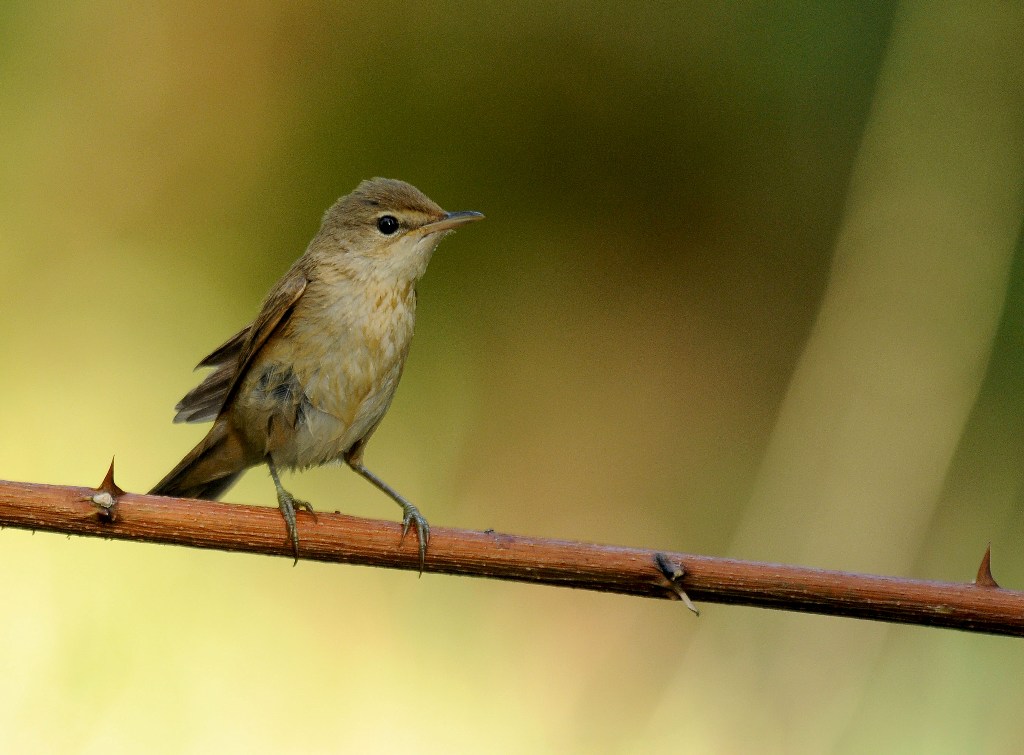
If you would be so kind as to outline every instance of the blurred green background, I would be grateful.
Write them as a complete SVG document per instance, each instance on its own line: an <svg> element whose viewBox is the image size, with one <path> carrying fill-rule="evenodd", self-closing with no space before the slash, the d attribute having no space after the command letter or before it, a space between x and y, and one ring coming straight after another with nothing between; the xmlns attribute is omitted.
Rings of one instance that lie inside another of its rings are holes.
<svg viewBox="0 0 1024 755"><path fill-rule="evenodd" d="M368 449L367 464L419 505L431 523L967 582L991 540L997 580L1024 588L1024 269L1020 260L1023 16L1019 4L769 3L244 3L50 4L8 1L0 9L0 478L94 486L115 454L121 487L145 492L198 440L206 427L171 425L172 405L199 379L190 366L252 318L264 293L308 243L326 206L370 175L404 178L450 210L479 209L489 218L443 242L421 286L417 338L394 406ZM464 579L75 538L5 529L0 537L0 750L7 752L908 752L1012 752L1024 736L1024 646L1015 640L712 605L697 620L676 603ZM287 487L325 509L397 519L398 508L346 469L328 468L286 477ZM251 471L227 500L274 504L273 488L264 470Z"/></svg>

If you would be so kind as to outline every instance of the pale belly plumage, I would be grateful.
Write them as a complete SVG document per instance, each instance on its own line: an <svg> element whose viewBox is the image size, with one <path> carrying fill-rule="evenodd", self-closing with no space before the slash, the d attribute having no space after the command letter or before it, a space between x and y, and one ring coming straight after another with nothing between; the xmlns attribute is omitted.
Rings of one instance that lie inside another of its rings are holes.
<svg viewBox="0 0 1024 755"><path fill-rule="evenodd" d="M369 436L388 410L400 379L412 336L415 312L415 295L411 290L372 296L372 307L352 307L344 292L312 290L305 295L320 298L335 293L329 307L298 308L282 333L266 344L245 378L234 408L238 426L248 429L247 441L282 467L305 468L340 460L355 444ZM350 317L353 310L369 314L355 321ZM319 313L315 318L308 315L308 308ZM358 295L370 296L371 292L363 290Z"/></svg>

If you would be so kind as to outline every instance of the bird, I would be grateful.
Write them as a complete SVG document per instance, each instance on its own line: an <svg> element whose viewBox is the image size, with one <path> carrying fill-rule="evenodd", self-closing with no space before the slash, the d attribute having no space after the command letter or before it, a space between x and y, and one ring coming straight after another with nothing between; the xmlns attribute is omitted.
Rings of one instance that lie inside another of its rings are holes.
<svg viewBox="0 0 1024 755"><path fill-rule="evenodd" d="M205 437L150 491L153 495L212 500L220 498L248 468L267 464L296 564L300 555L295 510L313 511L312 504L294 497L281 483L280 470L301 470L332 463L344 463L402 507L402 539L415 526L422 572L429 538L429 525L419 509L367 468L363 462L365 447L390 406L403 371L413 334L417 299L416 289L440 240L465 224L484 218L476 211L447 212L418 189L402 180L379 178L365 180L326 210L319 229L304 252L268 293L255 319L204 358L197 367L214 369L178 402L174 422L214 422Z"/></svg>

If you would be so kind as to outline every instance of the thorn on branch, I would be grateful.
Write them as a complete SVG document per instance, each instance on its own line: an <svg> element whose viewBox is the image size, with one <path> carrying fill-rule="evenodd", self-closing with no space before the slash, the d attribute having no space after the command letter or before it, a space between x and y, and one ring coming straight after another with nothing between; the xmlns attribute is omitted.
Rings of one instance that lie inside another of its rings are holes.
<svg viewBox="0 0 1024 755"><path fill-rule="evenodd" d="M1000 587L993 577L991 570L991 544L989 543L981 561L974 584L979 587L996 588Z"/></svg>
<svg viewBox="0 0 1024 755"><path fill-rule="evenodd" d="M685 568L681 563L677 563L662 553L656 553L654 557L655 564L663 578L665 584L697 617L701 613L683 589L680 583L685 575Z"/></svg>
<svg viewBox="0 0 1024 755"><path fill-rule="evenodd" d="M97 517L102 523L111 524L117 521L117 513L116 509L119 498L126 493L114 482L114 460L113 457L110 466L101 484L96 489L96 494L85 498L98 508Z"/></svg>

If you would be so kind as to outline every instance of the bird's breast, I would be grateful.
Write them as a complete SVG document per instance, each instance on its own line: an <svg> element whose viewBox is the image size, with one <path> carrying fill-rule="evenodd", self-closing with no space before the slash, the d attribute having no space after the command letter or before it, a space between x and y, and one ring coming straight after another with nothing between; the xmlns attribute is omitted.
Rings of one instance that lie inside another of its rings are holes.
<svg viewBox="0 0 1024 755"><path fill-rule="evenodd" d="M266 417L267 451L283 466L304 468L336 460L374 429L389 407L399 381L412 338L415 316L415 293L410 289L340 291L332 298L316 290L293 315L286 328L264 348L265 356L253 368L247 382L255 413Z"/></svg>

